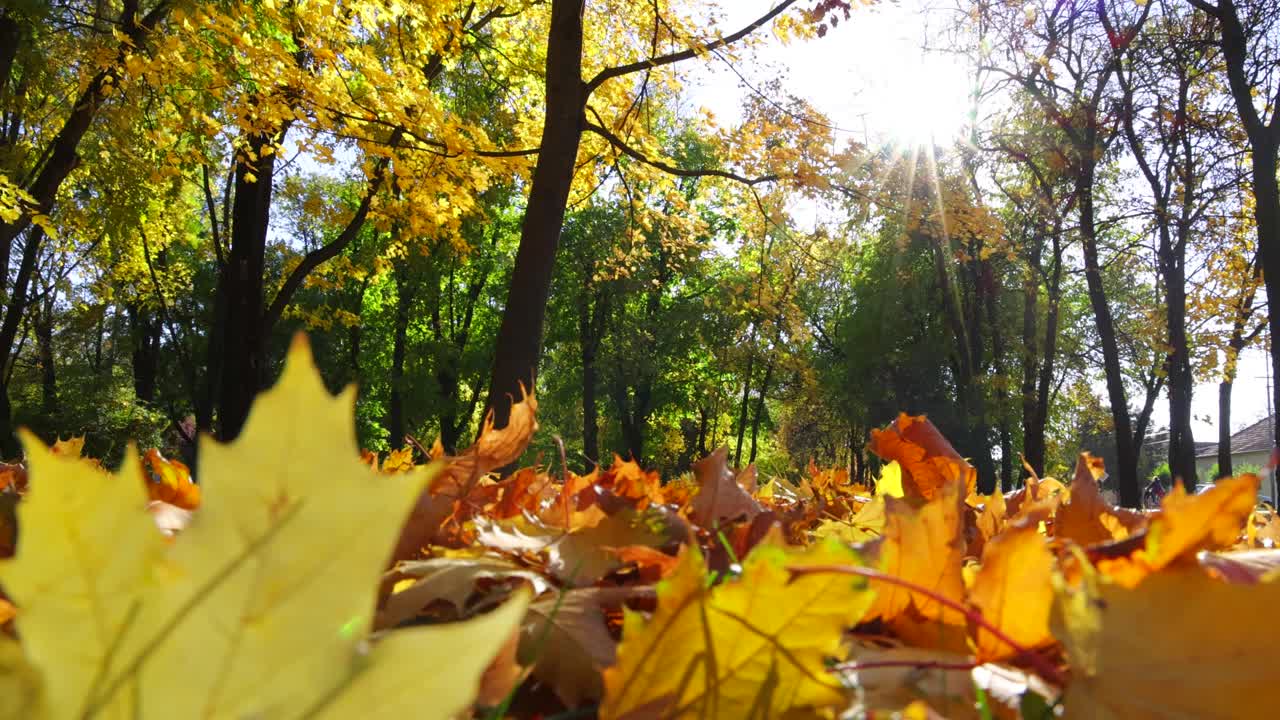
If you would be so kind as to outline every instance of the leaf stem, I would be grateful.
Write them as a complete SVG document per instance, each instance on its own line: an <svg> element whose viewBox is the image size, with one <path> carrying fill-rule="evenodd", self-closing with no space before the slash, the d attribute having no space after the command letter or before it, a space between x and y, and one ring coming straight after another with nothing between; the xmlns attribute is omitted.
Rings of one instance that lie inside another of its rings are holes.
<svg viewBox="0 0 1280 720"><path fill-rule="evenodd" d="M792 580L805 575L834 573L852 575L900 586L912 592L920 594L964 615L967 621L986 631L1016 651L1045 680L1059 687L1065 685L1063 676L1059 669L1042 656L1014 640L990 622L976 609L942 595L933 590L910 581L869 568L845 565L815 565L802 567L788 567Z"/></svg>

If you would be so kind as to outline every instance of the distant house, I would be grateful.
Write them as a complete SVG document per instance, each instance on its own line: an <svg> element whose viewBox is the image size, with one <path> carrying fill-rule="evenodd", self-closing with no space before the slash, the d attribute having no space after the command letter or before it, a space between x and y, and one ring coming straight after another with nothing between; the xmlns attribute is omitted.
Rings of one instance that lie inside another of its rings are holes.
<svg viewBox="0 0 1280 720"><path fill-rule="evenodd" d="M1231 453L1233 468L1237 470L1246 465L1264 469L1269 462L1274 440L1275 414L1256 422L1242 429L1231 436ZM1202 482L1212 480L1208 472L1218 463L1217 450L1217 443L1202 443L1196 442L1196 463L1197 473Z"/></svg>

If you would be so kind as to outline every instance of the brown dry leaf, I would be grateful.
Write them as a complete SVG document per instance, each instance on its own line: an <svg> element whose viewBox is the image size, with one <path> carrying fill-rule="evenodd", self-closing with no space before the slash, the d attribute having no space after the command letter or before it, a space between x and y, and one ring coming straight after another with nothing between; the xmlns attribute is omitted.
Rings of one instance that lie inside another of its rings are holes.
<svg viewBox="0 0 1280 720"><path fill-rule="evenodd" d="M925 416L912 416L903 413L884 430L871 430L871 450L886 461L898 461L902 470L902 483L906 496L928 500L938 497L943 486L954 483L959 484L963 489L962 497L976 493L977 472L951 445Z"/></svg>
<svg viewBox="0 0 1280 720"><path fill-rule="evenodd" d="M710 455L693 463L693 470L701 490L693 497L689 516L696 523L706 528L715 528L726 522L744 518L751 520L762 511L761 506L740 483L743 475L750 475L750 484L754 485L755 469L751 465L736 478L727 465L727 447L721 446Z"/></svg>
<svg viewBox="0 0 1280 720"><path fill-rule="evenodd" d="M432 544L445 520L453 514L455 504L452 498L441 495L434 495L429 491L424 491L419 497L405 522L390 559L393 562L420 557L422 549Z"/></svg>
<svg viewBox="0 0 1280 720"><path fill-rule="evenodd" d="M488 515L500 519L515 517L536 510L543 493L551 487L552 483L550 476L544 473L539 473L536 467L529 467L520 469L497 484L496 489L499 499L489 510Z"/></svg>
<svg viewBox="0 0 1280 720"><path fill-rule="evenodd" d="M969 594L970 601L982 614L985 619L1023 647L1033 649L1053 643L1049 628L1049 615L1053 600L1052 578L1054 558L1034 522L1009 529L988 543L983 554L983 562ZM1018 653L1015 649L986 630L970 626L978 658L985 661L995 661L1010 658Z"/></svg>
<svg viewBox="0 0 1280 720"><path fill-rule="evenodd" d="M398 579L395 591L387 598L375 620L375 626L379 628L393 627L416 616L421 610L437 600L447 602L459 611L466 609L467 600L475 590L476 583L483 579L519 578L527 581L533 586L535 593L546 590L550 585L541 575L504 558L492 555L482 555L475 557L442 557L398 563L387 575Z"/></svg>
<svg viewBox="0 0 1280 720"><path fill-rule="evenodd" d="M1197 566L1170 568L1148 576L1130 590L1096 572L1086 571L1080 588L1068 589L1060 582L1053 610L1053 633L1063 643L1072 672L1064 703L1066 719L1120 720L1264 718L1274 716L1275 658L1280 642L1280 626L1267 619L1280 603L1280 581L1241 586L1215 580Z"/></svg>
<svg viewBox="0 0 1280 720"><path fill-rule="evenodd" d="M431 487L432 493L444 493L456 496L472 485L482 476L517 460L527 447L538 427L536 418L537 400L534 394L526 391L521 383L522 399L511 406L508 423L501 429L495 428L492 409L486 416L480 437L472 446L452 457L447 458L449 464L445 471L433 480Z"/></svg>
<svg viewBox="0 0 1280 720"><path fill-rule="evenodd" d="M614 454L613 466L597 476L595 483L599 488L610 491L613 495L633 502L640 507L650 504L662 504L665 499L662 489L660 475L654 471L646 471L633 460L623 460L619 455Z"/></svg>
<svg viewBox="0 0 1280 720"><path fill-rule="evenodd" d="M615 663L617 644L608 629L602 607L620 605L625 599L654 595L651 587L622 587L618 588L579 588L544 595L530 605L522 629L519 659L524 665L532 665L534 676L547 685L568 708L577 708L586 703L598 701L603 695L602 671Z"/></svg>
<svg viewBox="0 0 1280 720"><path fill-rule="evenodd" d="M883 537L877 544L881 571L930 589L944 597L963 603L965 591L962 570L962 564L965 546L962 535L960 484L950 483L942 486L939 498L915 509L907 501L885 496L886 522ZM875 587L876 598L867 614L867 619L882 618L888 623L906 612L908 608L915 607L924 620L939 621L949 625L963 626L964 619L962 614L927 597L920 596L900 586L882 582Z"/></svg>
<svg viewBox="0 0 1280 720"><path fill-rule="evenodd" d="M638 511L627 508L607 517L595 526L577 530L563 536L547 547L548 560L547 567L554 577L572 586L590 585L622 565L622 561L608 548L632 545L661 546L669 541L664 515L655 512Z"/></svg>

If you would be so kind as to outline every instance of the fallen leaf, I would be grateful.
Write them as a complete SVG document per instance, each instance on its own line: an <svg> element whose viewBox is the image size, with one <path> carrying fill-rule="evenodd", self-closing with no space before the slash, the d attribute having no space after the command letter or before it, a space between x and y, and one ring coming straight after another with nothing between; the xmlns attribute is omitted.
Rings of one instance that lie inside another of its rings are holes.
<svg viewBox="0 0 1280 720"><path fill-rule="evenodd" d="M1271 717L1275 650L1280 643L1280 629L1267 618L1280 601L1280 583L1272 581L1253 585L1228 584L1212 578L1197 566L1170 568L1147 576L1131 590L1094 571L1085 571L1080 587L1072 589L1059 580L1052 618L1053 633L1063 643L1072 673L1064 701L1066 719L1113 720L1141 720L1163 718L1192 718L1215 719Z"/></svg>
<svg viewBox="0 0 1280 720"><path fill-rule="evenodd" d="M179 461L166 459L159 451L153 448L147 451L143 456L144 480L151 500L165 503L189 511L199 507L201 499L200 487L193 482L189 470L185 464Z"/></svg>
<svg viewBox="0 0 1280 720"><path fill-rule="evenodd" d="M1032 523L1008 530L988 543L983 554L982 563L969 594L970 601L981 613L982 617L1024 648L1036 649L1054 642L1049 627L1049 615L1053 600L1052 575L1054 568L1054 557L1047 548L1045 539ZM970 630L978 657L985 662L1013 658L1018 651L985 629L971 626Z"/></svg>
<svg viewBox="0 0 1280 720"><path fill-rule="evenodd" d="M491 471L516 461L527 447L538 427L536 418L537 400L534 394L525 390L521 383L522 399L512 404L507 424L499 429L494 427L494 418L492 409L486 415L479 438L473 445L454 456L445 458L448 467L432 481L431 490L433 494L446 494L457 498L480 478Z"/></svg>
<svg viewBox="0 0 1280 720"><path fill-rule="evenodd" d="M130 450L120 471L112 475L54 454L28 433L22 437L32 469L32 488L19 508L22 536L16 556L0 565L0 579L21 611L15 621L27 656L44 678L48 717L245 717L297 714L325 717L402 717L412 707L417 717L450 718L472 704L481 674L523 615L529 594L523 593L493 613L460 626L444 625L387 634L369 647L374 601L383 563L404 517L426 479L421 473L376 476L359 458L353 423L354 389L334 398L326 390L301 336L293 342L280 383L259 396L237 441L224 446L203 438L199 455L204 494L197 520L167 544L148 515L138 455Z"/></svg>
<svg viewBox="0 0 1280 720"><path fill-rule="evenodd" d="M1119 510L1104 501L1098 486L1100 478L1105 475L1101 459L1082 452L1078 458L1073 479L1069 489L1069 500L1059 506L1054 519L1054 537L1071 540L1083 546L1123 539L1131 535L1131 530L1140 527L1142 521L1123 518Z"/></svg>
<svg viewBox="0 0 1280 720"><path fill-rule="evenodd" d="M547 547L548 560L547 567L553 576L571 586L591 585L622 565L622 560L608 548L634 545L659 546L668 542L667 526L661 514L651 511L638 511L627 508L605 518L598 525L574 531L561 537Z"/></svg>
<svg viewBox="0 0 1280 720"><path fill-rule="evenodd" d="M861 618L873 594L864 580L836 574L813 574L792 579L787 568L810 565L863 564L856 552L838 543L823 543L803 551L788 551L776 537L761 544L745 559L742 577L708 588L702 554L694 547L685 547L679 569L658 587L658 605L650 620L628 611L616 664L604 672L605 695L600 707L600 718L716 718L775 717L836 707L846 702L843 690L825 668L826 660L837 655L843 631Z"/></svg>
<svg viewBox="0 0 1280 720"><path fill-rule="evenodd" d="M378 628L393 627L414 617L425 607L437 600L447 602L458 612L466 609L468 598L474 593L477 580L519 578L529 582L537 593L547 589L548 583L540 574L500 557L483 555L478 557L445 557L399 563L387 574L413 581L403 585L397 583L396 589L386 600L378 614L375 624Z"/></svg>
<svg viewBox="0 0 1280 720"><path fill-rule="evenodd" d="M575 708L601 699L603 691L601 672L615 662L617 645L606 624L602 606L618 606L624 599L653 594L650 588L623 587L619 588L576 588L544 595L530 605L522 631L519 657L522 663L532 666L534 676L550 687L567 708Z"/></svg>
<svg viewBox="0 0 1280 720"><path fill-rule="evenodd" d="M744 518L750 520L762 511L759 504L742 485L727 465L727 447L721 446L710 455L693 463L693 471L698 481L700 491L693 497L690 516L695 523L707 528L715 528L726 522ZM750 485L754 485L755 468L750 466L739 475L751 475Z"/></svg>
<svg viewBox="0 0 1280 720"><path fill-rule="evenodd" d="M901 468L902 483L906 496L931 500L939 495L940 488L951 483L958 483L963 490L961 498L976 493L977 470L963 459L930 421L924 416L912 416L902 413L884 430L872 429L870 448L881 458L898 462Z"/></svg>
<svg viewBox="0 0 1280 720"><path fill-rule="evenodd" d="M942 486L938 499L916 508L905 500L885 497L886 522L883 537L878 543L879 568L885 573L929 589L946 598L963 604L965 592L962 570L964 547L962 536L960 485L954 483ZM882 582L876 588L876 598L867 614L868 619L880 618L888 622L903 614L910 607L916 607L923 619L961 627L965 622L962 614L935 601L898 585Z"/></svg>

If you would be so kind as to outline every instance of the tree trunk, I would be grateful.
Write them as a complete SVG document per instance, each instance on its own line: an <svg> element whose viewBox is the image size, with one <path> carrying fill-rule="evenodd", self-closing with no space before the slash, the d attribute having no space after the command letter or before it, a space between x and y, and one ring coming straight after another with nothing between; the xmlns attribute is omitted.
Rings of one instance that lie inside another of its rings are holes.
<svg viewBox="0 0 1280 720"><path fill-rule="evenodd" d="M743 447L748 418L751 381L755 356L753 351L748 357L743 390L740 404L737 431L736 447L734 455L734 466L740 466ZM753 342L755 333L753 327L752 336Z"/></svg>
<svg viewBox="0 0 1280 720"><path fill-rule="evenodd" d="M1167 325L1170 347L1167 376L1170 414L1168 457L1171 475L1176 480L1180 478L1188 492L1194 492L1197 479L1195 463L1196 452L1192 428L1192 398L1194 379L1191 366L1186 329L1186 302L1185 279L1182 261L1171 252L1165 271Z"/></svg>
<svg viewBox="0 0 1280 720"><path fill-rule="evenodd" d="M144 309L130 306L127 311L133 345L132 350L132 370L136 399L141 402L151 403L155 401L161 340L161 325L157 319L148 315Z"/></svg>
<svg viewBox="0 0 1280 720"><path fill-rule="evenodd" d="M757 437L761 421L764 414L767 391L771 383L775 363L771 362L766 365L766 370L757 399L751 426L751 439L749 459L748 463L754 463L757 455Z"/></svg>
<svg viewBox="0 0 1280 720"><path fill-rule="evenodd" d="M248 156L237 161L232 215L231 246L219 279L219 289L225 303L225 310L220 317L221 327L213 333L219 340L221 378L219 382L217 412L218 436L224 442L232 441L240 432L265 375L264 300L264 262L272 193L272 177L277 153L262 151L273 143L267 134L253 134L248 139Z"/></svg>
<svg viewBox="0 0 1280 720"><path fill-rule="evenodd" d="M1055 226L1053 239L1054 253L1054 263L1047 292L1047 304L1044 336L1037 388L1036 410L1030 429L1030 434L1024 440L1028 461L1039 475L1043 476L1045 459L1045 436L1055 364L1060 312L1061 276L1063 262L1060 226Z"/></svg>
<svg viewBox="0 0 1280 720"><path fill-rule="evenodd" d="M59 410L56 374L55 355L53 346L54 296L51 291L36 313L34 328L41 371L42 411L48 419L53 419Z"/></svg>
<svg viewBox="0 0 1280 720"><path fill-rule="evenodd" d="M540 356L545 315L558 245L582 131L586 89L581 77L583 42L583 0L552 0L546 64L546 111L539 155L533 176L512 277L495 346L495 359L486 405L493 410L496 427L504 427L509 417L511 401L520 399L522 386L533 388Z"/></svg>
<svg viewBox="0 0 1280 720"><path fill-rule="evenodd" d="M390 394L388 416L388 425L391 447L397 449L403 447L406 431L404 412L404 371L407 341L407 331L412 300L410 284L403 268L394 273L397 290L397 302L394 322L392 366L390 372ZM445 428L441 426L441 440L443 445ZM451 450L452 445L444 445Z"/></svg>
<svg viewBox="0 0 1280 720"><path fill-rule="evenodd" d="M582 366L583 437L583 453L591 463L598 465L600 460L598 435L599 427L599 414L596 394L598 382L597 354L603 331L603 321L606 314L605 303L602 291L583 288L579 290L578 316L580 349ZM589 301L593 294L595 298L594 305Z"/></svg>
<svg viewBox="0 0 1280 720"><path fill-rule="evenodd" d="M1219 413L1218 418L1218 446L1217 450L1218 466L1217 473L1213 480L1233 476L1234 472L1231 452L1231 439L1232 435L1230 423L1234 373L1230 373L1219 383L1218 394Z"/></svg>
<svg viewBox="0 0 1280 720"><path fill-rule="evenodd" d="M19 268L0 324L0 393L5 398L0 405L0 457L15 457L20 449L15 435L8 395L9 368L12 361L22 317L28 302L27 292L36 264L38 249L45 233L41 227L35 226L30 229Z"/></svg>
<svg viewBox="0 0 1280 720"><path fill-rule="evenodd" d="M1038 354L1038 315L1042 238L1036 237L1033 242L1023 282L1022 333L1022 377L1020 389L1023 432L1023 449L1024 459L1038 475L1043 475L1043 431L1038 436L1039 453L1033 453L1033 429L1037 412L1037 386L1036 381L1040 358Z"/></svg>
<svg viewBox="0 0 1280 720"><path fill-rule="evenodd" d="M1093 201L1093 173L1091 165L1077 176L1077 192L1079 199L1081 234L1088 294L1103 352L1104 371L1114 429L1118 466L1116 471L1121 506L1132 508L1141 507L1141 488L1137 475L1137 457L1113 318L1103 284L1099 259ZM1092 157L1093 147L1091 142L1086 148L1077 148L1077 158Z"/></svg>

